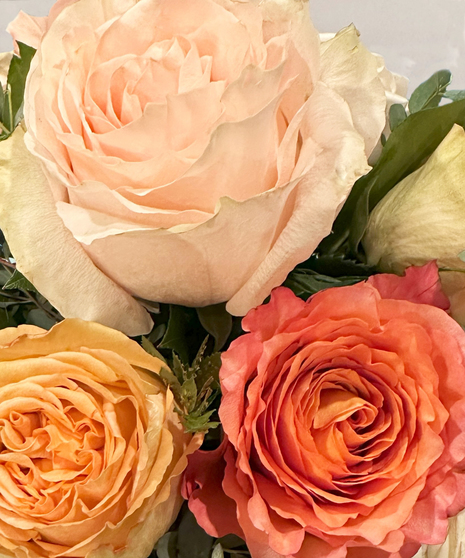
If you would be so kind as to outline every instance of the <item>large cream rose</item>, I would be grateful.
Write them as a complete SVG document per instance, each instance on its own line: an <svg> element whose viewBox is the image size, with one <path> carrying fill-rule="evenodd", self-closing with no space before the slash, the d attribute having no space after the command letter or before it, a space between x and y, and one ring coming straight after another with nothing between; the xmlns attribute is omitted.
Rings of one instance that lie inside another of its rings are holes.
<svg viewBox="0 0 465 558"><path fill-rule="evenodd" d="M0 331L0 558L147 558L155 543L174 521L181 505L180 486L181 476L187 464L187 455L197 449L200 439L184 433L178 415L174 412L171 392L167 392L156 376L162 363L121 333L96 324L73 320L66 320L47 332L33 326L21 326Z"/></svg>
<svg viewBox="0 0 465 558"><path fill-rule="evenodd" d="M222 0L60 0L44 20L22 16L10 27L14 38L38 48L28 79L25 97L26 136L1 145L2 168L0 221L21 270L65 316L92 319L136 335L150 329L150 319L132 297L199 307L228 300L228 311L240 316L261 302L298 263L308 258L332 225L355 180L368 170L367 160L385 125L386 96L376 58L362 46L353 26L322 43L309 17L305 0L268 0L261 2Z"/></svg>

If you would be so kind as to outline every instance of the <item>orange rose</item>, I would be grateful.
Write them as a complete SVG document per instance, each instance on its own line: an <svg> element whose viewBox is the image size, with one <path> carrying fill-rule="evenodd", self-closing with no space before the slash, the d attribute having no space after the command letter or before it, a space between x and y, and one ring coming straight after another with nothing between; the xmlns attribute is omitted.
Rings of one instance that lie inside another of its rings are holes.
<svg viewBox="0 0 465 558"><path fill-rule="evenodd" d="M239 316L261 303L298 263L308 258L327 233L356 179L368 170L367 158L378 141L385 124L386 96L378 59L363 47L353 26L321 44L310 18L307 2L299 0L232 1L228 0L59 0L47 18L32 19L22 15L10 28L14 38L38 48L29 73L25 96L26 136L0 145L0 158L5 160L0 178L0 223L21 270L64 316L91 319L134 335L150 331L150 319L132 297L191 306L202 306L228 301L228 311Z"/></svg>
<svg viewBox="0 0 465 558"><path fill-rule="evenodd" d="M180 505L180 476L187 463L187 455L199 446L199 438L186 435L173 408L173 398L156 377L162 363L122 334L99 325L68 319L47 332L32 326L21 326L0 331L0 555L21 558L51 558L60 557L85 558L146 558L177 515Z"/></svg>
<svg viewBox="0 0 465 558"><path fill-rule="evenodd" d="M220 374L223 396L219 414L227 437L216 452L198 452L191 457L184 492L200 524L213 536L233 532L245 538L253 558L407 558L414 555L422 544L438 544L445 540L449 518L465 507L465 331L442 309L449 303L439 289L437 268L433 265L409 270L405 278L389 275L375 276L366 283L323 291L304 303L284 287L273 292L270 303L251 311L242 322L247 334L236 340L224 355Z"/></svg>

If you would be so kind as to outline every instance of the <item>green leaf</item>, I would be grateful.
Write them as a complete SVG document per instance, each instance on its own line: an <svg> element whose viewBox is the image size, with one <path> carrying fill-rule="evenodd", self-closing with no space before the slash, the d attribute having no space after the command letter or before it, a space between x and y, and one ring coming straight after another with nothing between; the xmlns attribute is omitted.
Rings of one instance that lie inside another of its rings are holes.
<svg viewBox="0 0 465 558"><path fill-rule="evenodd" d="M213 538L206 533L197 523L193 514L189 511L183 517L179 526L178 535L178 540L177 544L178 548L178 558L209 558L213 544Z"/></svg>
<svg viewBox="0 0 465 558"><path fill-rule="evenodd" d="M399 125L407 118L407 114L405 109L403 105L399 104L394 104L390 106L389 114L389 118L390 128L392 132Z"/></svg>
<svg viewBox="0 0 465 558"><path fill-rule="evenodd" d="M356 182L346 202L333 226L333 233L323 240L318 251L323 255L331 255L341 250L355 257L360 257L359 244L367 226L369 214L381 199L398 183L404 178L419 168L436 149L451 129L454 123L465 126L465 100L452 103L425 111L421 111L411 115L391 133L379 159L371 171ZM342 246L348 241L348 245Z"/></svg>
<svg viewBox="0 0 465 558"><path fill-rule="evenodd" d="M225 303L222 303L202 308L197 308L197 312L200 322L204 328L215 340L214 352L222 349L226 342L232 330L233 321L231 315L226 310Z"/></svg>
<svg viewBox="0 0 465 558"><path fill-rule="evenodd" d="M215 411L213 410L198 417L191 415L186 415L183 422L185 431L188 433L205 432L211 429L213 429L219 426L220 422L211 421L209 420L212 415Z"/></svg>
<svg viewBox="0 0 465 558"><path fill-rule="evenodd" d="M222 546L220 543L217 543L213 549L213 551L211 557L212 558L224 558L224 554Z"/></svg>
<svg viewBox="0 0 465 558"><path fill-rule="evenodd" d="M38 308L33 308L28 314L26 323L40 327L44 329L48 330L56 324L56 320L54 320L46 314L46 312Z"/></svg>
<svg viewBox="0 0 465 558"><path fill-rule="evenodd" d="M465 262L465 250L463 251L458 254L458 258Z"/></svg>
<svg viewBox="0 0 465 558"><path fill-rule="evenodd" d="M342 277L336 278L318 274L311 270L301 269L297 269L290 273L284 284L284 285L292 290L296 296L304 299L308 299L312 295L320 291L330 288L346 286L352 285L362 281L365 281L367 278L363 276L347 277Z"/></svg>
<svg viewBox="0 0 465 558"><path fill-rule="evenodd" d="M158 346L159 349L167 349L177 352L183 363L187 364L194 355L191 354L191 349L200 345L205 336L197 315L195 309L174 305L170 305L170 313L168 322L166 332L161 342Z"/></svg>
<svg viewBox="0 0 465 558"><path fill-rule="evenodd" d="M448 90L444 95L444 97L453 101L460 101L465 99L465 90Z"/></svg>
<svg viewBox="0 0 465 558"><path fill-rule="evenodd" d="M35 53L35 49L22 43L18 42L20 57L14 55L11 61L8 74L7 85L11 93L11 112L12 120L10 123L10 130L13 130L15 126L19 123L22 117L22 109L24 98L24 94L26 78L30 68L31 61Z"/></svg>
<svg viewBox="0 0 465 558"><path fill-rule="evenodd" d="M156 550L158 558L177 558L177 546L178 534L176 531L172 531L165 534L157 543Z"/></svg>
<svg viewBox="0 0 465 558"><path fill-rule="evenodd" d="M409 109L411 114L425 109L437 107L451 82L451 72L448 70L440 70L419 86L412 94L409 101Z"/></svg>
<svg viewBox="0 0 465 558"><path fill-rule="evenodd" d="M37 292L34 286L16 269L15 269L12 276L10 278L4 285L3 288L5 290L16 290L14 289L25 291L33 292Z"/></svg>
<svg viewBox="0 0 465 558"><path fill-rule="evenodd" d="M166 363L165 359L161 353L157 350L153 344L147 337L143 336L142 337L141 344L144 350L149 354L159 359L163 362Z"/></svg>

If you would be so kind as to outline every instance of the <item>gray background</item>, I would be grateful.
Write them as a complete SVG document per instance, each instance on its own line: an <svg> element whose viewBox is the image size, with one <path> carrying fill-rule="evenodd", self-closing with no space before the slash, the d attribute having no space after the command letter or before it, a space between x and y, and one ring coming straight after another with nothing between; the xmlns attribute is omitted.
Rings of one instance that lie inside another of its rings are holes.
<svg viewBox="0 0 465 558"><path fill-rule="evenodd" d="M383 55L390 69L408 76L411 81L411 89L439 69L446 68L452 70L454 77L453 88L465 88L465 0L310 0L312 16L319 31L335 31L353 22L360 30L364 43L373 51ZM21 9L32 15L46 15L55 0L0 0L0 52L11 50L11 40L5 31L7 25Z"/></svg>

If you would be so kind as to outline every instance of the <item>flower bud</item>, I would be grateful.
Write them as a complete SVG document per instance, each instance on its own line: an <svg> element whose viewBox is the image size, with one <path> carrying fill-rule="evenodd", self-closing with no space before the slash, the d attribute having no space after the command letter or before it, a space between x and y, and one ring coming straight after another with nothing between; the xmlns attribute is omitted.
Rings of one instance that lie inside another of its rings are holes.
<svg viewBox="0 0 465 558"><path fill-rule="evenodd" d="M465 248L465 131L461 126L455 125L424 166L408 176L391 190L376 207L371 215L363 242L368 264L377 266L380 270L400 273L409 265L421 265L431 260L437 260L439 268L464 269L460 272L444 271L440 274L444 290L451 300L452 315L461 323L465 324L465 264L458 256Z"/></svg>

